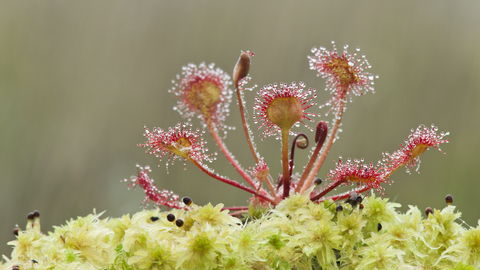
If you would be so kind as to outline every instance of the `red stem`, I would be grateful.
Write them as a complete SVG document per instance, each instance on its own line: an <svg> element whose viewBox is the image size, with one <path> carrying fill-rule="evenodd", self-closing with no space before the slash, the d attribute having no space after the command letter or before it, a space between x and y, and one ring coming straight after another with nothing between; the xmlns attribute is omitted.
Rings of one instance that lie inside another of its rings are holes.
<svg viewBox="0 0 480 270"><path fill-rule="evenodd" d="M259 162L259 159L254 147L250 136L249 131L248 123L246 122L245 115L242 98L241 95L240 90L241 89L237 88L237 96L240 112L240 114L244 131L250 150L255 160L255 164Z"/></svg>
<svg viewBox="0 0 480 270"><path fill-rule="evenodd" d="M243 128L247 142L249 146L249 148L255 160L255 164L258 164L259 160L259 158L255 150L252 140L250 136L248 123L245 118L245 110L243 106L243 102L241 93L241 89L237 87L236 90L239 107ZM269 178L266 178L265 180L273 196L275 194L275 190L272 183ZM262 183L260 182L259 186Z"/></svg>
<svg viewBox="0 0 480 270"><path fill-rule="evenodd" d="M243 210L247 210L250 208L247 206L241 206L237 207L226 207L222 208L222 212L224 210L234 211Z"/></svg>
<svg viewBox="0 0 480 270"><path fill-rule="evenodd" d="M341 180L336 181L331 184L310 200L315 201L323 197L327 194L332 190L339 186L341 184L347 181L345 179L341 179Z"/></svg>
<svg viewBox="0 0 480 270"><path fill-rule="evenodd" d="M209 121L208 125L207 125L212 136L218 145L221 150L229 161L240 174L252 187L256 188L255 184L251 178L238 163L233 157L226 147L222 140L218 135L214 126Z"/></svg>
<svg viewBox="0 0 480 270"><path fill-rule="evenodd" d="M332 146L339 128L341 120L343 115L344 107L346 101L344 100L343 100L338 112L334 126L329 136L327 144L324 149L324 150L318 160L317 160L313 169L310 173L305 183L302 187L300 192L303 193L311 186L317 174L324 162L328 153Z"/></svg>
<svg viewBox="0 0 480 270"><path fill-rule="evenodd" d="M315 161L316 161L318 155L325 141L328 128L328 127L325 121L321 121L317 124L317 128L316 132L315 137L316 146L312 155L304 171L300 180L299 181L295 190L295 192L299 192L303 186L305 181L309 174Z"/></svg>
<svg viewBox="0 0 480 270"><path fill-rule="evenodd" d="M348 198L351 193L353 192L362 193L367 191L371 189L371 187L365 186L364 187L358 188L344 193L321 199L317 201L319 203L329 199L335 201ZM313 198L312 201L314 201Z"/></svg>
<svg viewBox="0 0 480 270"><path fill-rule="evenodd" d="M241 211L237 211L235 212L229 213L229 215L234 216L245 213L248 213L248 210L239 210Z"/></svg>
<svg viewBox="0 0 480 270"><path fill-rule="evenodd" d="M282 156L283 176L283 198L285 198L289 196L290 188L290 172L289 167L288 146L288 137L290 129L282 129Z"/></svg>
<svg viewBox="0 0 480 270"><path fill-rule="evenodd" d="M263 199L269 202L273 205L275 205L275 201L271 197L258 193L254 190L238 183L238 182L219 176L217 174L210 171L194 160L189 158L187 159L198 167L198 168L211 177L238 188L246 191Z"/></svg>

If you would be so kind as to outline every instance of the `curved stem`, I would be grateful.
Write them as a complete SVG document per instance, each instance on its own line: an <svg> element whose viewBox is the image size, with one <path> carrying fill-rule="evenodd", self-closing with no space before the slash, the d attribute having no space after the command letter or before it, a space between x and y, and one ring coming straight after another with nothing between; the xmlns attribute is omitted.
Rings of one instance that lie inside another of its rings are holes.
<svg viewBox="0 0 480 270"><path fill-rule="evenodd" d="M229 161L240 174L252 187L256 188L256 187L252 179L244 170L233 157L226 147L222 140L219 136L215 128L211 122L208 122L207 125L212 136L221 150Z"/></svg>
<svg viewBox="0 0 480 270"><path fill-rule="evenodd" d="M308 176L315 161L318 156L320 149L321 151L322 145L318 144L317 143L316 148L315 148L311 158L310 158L309 162L306 167L298 184L295 191L298 192L305 186L304 183Z"/></svg>
<svg viewBox="0 0 480 270"><path fill-rule="evenodd" d="M300 133L296 135L292 143L292 145L290 154L290 158L289 167L290 165L289 177L291 178L293 172L294 162L294 158L295 148L297 147L301 149L304 149L308 147L309 143L308 137L303 133ZM301 137L303 137L305 140L305 144L303 145L297 144L297 140Z"/></svg>
<svg viewBox="0 0 480 270"><path fill-rule="evenodd" d="M246 191L263 199L269 202L274 205L275 205L275 201L269 196L264 195L260 193L258 193L254 190L238 183L238 182L222 177L210 171L194 160L190 158L187 159L194 164L196 166L202 171L211 177L238 188Z"/></svg>
<svg viewBox="0 0 480 270"><path fill-rule="evenodd" d="M334 126L330 134L325 148L318 160L316 162L313 169L310 173L305 183L302 187L300 193L304 193L312 184L317 174L324 162L329 151L332 146L337 134L343 114L345 104L346 100L343 100L338 112Z"/></svg>
<svg viewBox="0 0 480 270"><path fill-rule="evenodd" d="M294 158L295 148L298 147L301 149L304 149L308 147L309 143L308 137L303 133L299 133L293 140L290 154L290 157L289 168L290 166L289 175L290 180L293 172L294 162ZM305 144L303 145L297 144L297 140L301 137L303 137L305 140Z"/></svg>
<svg viewBox="0 0 480 270"><path fill-rule="evenodd" d="M326 135L328 128L327 124L323 121L320 121L317 126L316 142L316 146L312 155L304 171L300 180L299 181L295 190L295 192L299 192L303 186L305 181L309 174L311 170L313 165L316 160L321 149L324 143Z"/></svg>

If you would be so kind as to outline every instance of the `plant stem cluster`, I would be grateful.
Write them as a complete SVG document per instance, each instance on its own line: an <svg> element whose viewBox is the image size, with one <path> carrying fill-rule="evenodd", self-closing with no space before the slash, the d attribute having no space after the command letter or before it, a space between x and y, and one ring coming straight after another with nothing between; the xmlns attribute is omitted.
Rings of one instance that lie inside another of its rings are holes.
<svg viewBox="0 0 480 270"><path fill-rule="evenodd" d="M315 185L315 179L338 135L339 129L348 100L352 101L352 96L360 96L368 92L374 93L373 81L377 76L365 71L371 67L365 56L358 56L359 48L351 55L347 50L348 46L344 46L343 54L339 54L333 41L333 50L329 51L323 47L311 49L314 55L309 57L310 68L316 72L319 77L326 79L326 91L331 93L332 97L319 107L330 106L329 113L333 113L335 119L330 126L323 120L316 122L314 146L308 163L302 171L294 173L295 147L307 148L309 143L308 136L302 133L298 134L294 129L301 124L313 131L308 123L321 115L313 110L317 104L317 91L312 88L305 89L305 82L275 83L265 86L258 90L254 106L254 123L258 125L257 129L262 130L259 137L263 140L272 135L281 140L281 155L282 171L275 175L268 166L269 162L256 149L250 125L245 116L247 107L243 97L251 80L249 73L253 52L242 52L233 71L233 83L228 74L212 64L188 64L174 82L174 87L169 91L179 100L175 108L187 121L167 130L161 128L145 129L146 142L138 145L147 148L146 153L155 155L161 159L168 155L167 166L177 158L190 162L210 177L248 192L252 195L251 203L274 207L286 198L296 193L303 194ZM372 162L364 164L362 159L348 159L344 162L341 156L335 166L326 177L325 183L318 191L314 190L310 193L312 201L321 202L327 199L337 200L346 198L353 192L362 194L373 188L383 195L381 183L391 183L390 176L401 167L418 169L420 161L419 156L431 147L440 150L439 145L449 141L444 138L449 132L437 134L437 128L432 125L431 129L422 125L413 130L399 150L392 153L383 152L383 159L374 166ZM228 87L233 84L235 88L246 144L252 155L252 160L247 170L235 159L224 142L228 127L225 123L233 93ZM213 170L207 167L204 161L212 162L215 154L207 154L206 141L202 138L204 131L192 130L191 118L196 115L210 133L223 154L248 185L247 187L240 181L216 174ZM183 208L181 206L157 200L157 190L145 190L146 194L145 202L152 202L157 206L165 205L169 208ZM345 193L327 196L337 186L357 184L357 188ZM142 175L125 180L136 186ZM249 208L245 206L236 210L245 211ZM146 189L155 185L141 186ZM291 143L290 136L296 136ZM224 136L220 136L219 131L222 131Z"/></svg>

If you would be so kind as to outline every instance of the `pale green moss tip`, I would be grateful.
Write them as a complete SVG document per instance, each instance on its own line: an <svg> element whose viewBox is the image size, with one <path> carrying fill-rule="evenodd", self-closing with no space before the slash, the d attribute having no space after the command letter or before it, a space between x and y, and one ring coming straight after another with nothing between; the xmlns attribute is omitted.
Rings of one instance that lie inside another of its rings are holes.
<svg viewBox="0 0 480 270"><path fill-rule="evenodd" d="M423 217L417 207L410 206L410 210L403 214L394 210L401 205L375 196L365 198L363 203L364 209L344 203L342 210L336 211L334 202L314 203L305 195L293 195L280 203L276 208L254 218L246 218L244 222L222 210L223 205L194 206L190 211L176 210L167 213L156 210L138 212L131 217L127 215L120 218L102 218L96 213L68 221L62 226L54 227L54 231L44 234L32 227L18 233L17 240L7 243L15 248L9 258L5 256L0 269L321 269L393 269L405 268L420 269L478 269L480 265L480 224L475 228L464 228L459 221L460 214L453 205L434 212L427 217ZM185 221L184 226L179 227L166 219L169 213Z"/></svg>

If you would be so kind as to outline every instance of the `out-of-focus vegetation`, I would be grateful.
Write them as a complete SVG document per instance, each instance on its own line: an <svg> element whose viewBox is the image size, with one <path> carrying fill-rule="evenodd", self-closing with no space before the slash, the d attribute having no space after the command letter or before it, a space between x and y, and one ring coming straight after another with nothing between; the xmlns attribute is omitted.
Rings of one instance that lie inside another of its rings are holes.
<svg viewBox="0 0 480 270"><path fill-rule="evenodd" d="M450 192L466 223L475 226L480 215L476 207L478 166L480 98L480 37L478 33L480 4L469 1L435 2L402 1L398 2L372 1L350 2L224 1L179 2L175 1L143 1L139 2L97 1L66 2L60 1L3 1L0 11L0 245L0 254L9 254L12 250L5 243L14 239L12 231L16 223L25 227L27 213L40 210L44 232L72 217L88 215L95 208L114 217L138 211L143 195L142 190L130 191L120 180L136 173L135 163L151 164L157 185L191 197L199 204L245 205L249 195L198 173L198 169L188 163L186 172L180 162L170 167L167 175L163 160L157 169L158 160L134 145L143 142L143 126L167 128L182 120L172 109L176 102L167 91L172 86L171 81L186 63L212 62L230 74L241 50L255 51L250 71L252 82L261 86L275 82L304 81L308 87L317 88L319 104L328 98L323 82L308 66L307 56L313 46L331 47L331 39L339 46L349 43L351 52L359 45L372 66L371 72L381 76L375 83L376 93L355 98L345 113L340 139L335 143L319 175L323 178L339 155L376 162L384 151L395 152L413 127L435 123L441 130L450 131L450 143L441 147L447 156L432 149L422 156L421 174L408 175L402 170L393 175L394 185L386 187L387 196L407 209L408 204L424 207L444 208L444 195ZM226 143L245 168L254 165L249 153L241 142L244 138L234 100L227 122L239 128L228 133ZM280 172L280 143L271 137L263 141L255 139L275 178ZM220 155L211 166L220 174L239 180L239 175ZM306 163L308 151L297 150L296 166ZM255 92L246 92L250 116ZM211 152L218 151L211 140L208 144ZM194 125L201 126L195 118Z"/></svg>

